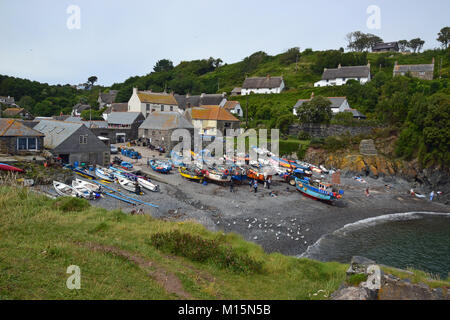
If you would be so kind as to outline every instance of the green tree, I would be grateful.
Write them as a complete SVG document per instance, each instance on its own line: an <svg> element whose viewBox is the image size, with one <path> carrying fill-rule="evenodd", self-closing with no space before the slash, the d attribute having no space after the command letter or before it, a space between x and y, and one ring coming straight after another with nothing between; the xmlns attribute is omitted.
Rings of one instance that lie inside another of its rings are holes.
<svg viewBox="0 0 450 320"><path fill-rule="evenodd" d="M158 61L157 62L153 68L154 72L165 72L170 71L174 68L173 63L171 60L167 59L162 59Z"/></svg>
<svg viewBox="0 0 450 320"><path fill-rule="evenodd" d="M297 109L297 114L301 122L306 123L329 123L332 117L331 102L329 99L319 96L317 96L311 100L304 103Z"/></svg>
<svg viewBox="0 0 450 320"><path fill-rule="evenodd" d="M398 40L399 49L401 52L405 52L406 50L409 46L409 42L406 40L400 40L399 42Z"/></svg>
<svg viewBox="0 0 450 320"><path fill-rule="evenodd" d="M98 78L96 76L92 76L88 78L88 82L91 84L91 88L93 86L96 81L97 83Z"/></svg>
<svg viewBox="0 0 450 320"><path fill-rule="evenodd" d="M442 43L442 46L446 49L447 49L450 42L450 27L443 27L438 34L438 36L437 40Z"/></svg>
<svg viewBox="0 0 450 320"><path fill-rule="evenodd" d="M415 53L420 51L425 43L425 41L419 38L416 38L409 41L409 46L413 51Z"/></svg>

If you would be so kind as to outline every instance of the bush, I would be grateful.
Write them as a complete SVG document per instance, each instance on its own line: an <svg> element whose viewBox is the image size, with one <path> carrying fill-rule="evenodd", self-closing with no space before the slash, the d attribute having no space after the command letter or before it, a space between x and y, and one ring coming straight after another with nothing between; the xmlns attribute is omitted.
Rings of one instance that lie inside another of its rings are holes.
<svg viewBox="0 0 450 320"><path fill-rule="evenodd" d="M297 140L310 140L311 137L310 137L309 133L308 133L304 131L300 131L298 134L297 138L299 139Z"/></svg>
<svg viewBox="0 0 450 320"><path fill-rule="evenodd" d="M239 253L231 247L222 245L219 241L206 239L198 236L187 233L182 233L177 230L169 232L153 234L150 239L149 244L162 251L172 254L185 257L193 261L200 262L211 262L217 264L219 267L229 269L235 272L244 273L263 273L263 262L256 260L244 253Z"/></svg>
<svg viewBox="0 0 450 320"><path fill-rule="evenodd" d="M53 206L59 210L65 212L79 212L90 207L90 205L88 201L84 199L71 197L65 197L58 199L54 202Z"/></svg>

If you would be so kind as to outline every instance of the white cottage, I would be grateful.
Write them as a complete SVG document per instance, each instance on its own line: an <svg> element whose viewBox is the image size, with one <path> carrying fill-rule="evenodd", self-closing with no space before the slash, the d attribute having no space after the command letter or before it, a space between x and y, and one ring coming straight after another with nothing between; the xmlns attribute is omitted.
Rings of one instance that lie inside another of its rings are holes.
<svg viewBox="0 0 450 320"><path fill-rule="evenodd" d="M266 77L258 77L246 78L241 89L241 95L248 95L252 93L259 94L278 94L282 92L285 87L285 84L282 76L280 77L270 77L269 75Z"/></svg>
<svg viewBox="0 0 450 320"><path fill-rule="evenodd" d="M133 112L140 112L147 118L151 113L156 112L170 112L175 111L179 112L178 104L173 94L163 93L157 93L149 91L138 91L137 88L133 88L133 93L128 103L128 111Z"/></svg>
<svg viewBox="0 0 450 320"><path fill-rule="evenodd" d="M349 111L353 110L351 109L346 97L326 97L331 103L330 107L334 115L335 114L342 112ZM299 99L295 106L293 108L293 114L297 116L297 110L303 103L311 101L314 97L314 93L313 92L310 99Z"/></svg>
<svg viewBox="0 0 450 320"><path fill-rule="evenodd" d="M322 79L314 84L315 87L334 86L341 86L347 83L348 80L354 80L358 81L362 84L364 84L371 80L370 69L370 63L366 66L349 66L343 67L339 64L338 68L333 69L329 69L325 68L322 77Z"/></svg>

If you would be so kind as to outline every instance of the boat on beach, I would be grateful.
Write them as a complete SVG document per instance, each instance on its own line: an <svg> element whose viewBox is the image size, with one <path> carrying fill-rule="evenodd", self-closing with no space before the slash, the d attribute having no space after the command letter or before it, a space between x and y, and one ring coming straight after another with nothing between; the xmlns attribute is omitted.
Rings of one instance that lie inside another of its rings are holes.
<svg viewBox="0 0 450 320"><path fill-rule="evenodd" d="M130 170L134 167L133 166L131 163L124 161L120 163L121 168L122 168L126 170Z"/></svg>
<svg viewBox="0 0 450 320"><path fill-rule="evenodd" d="M10 165L4 163L0 163L0 170L4 171L17 172L24 172L24 170Z"/></svg>
<svg viewBox="0 0 450 320"><path fill-rule="evenodd" d="M342 190L334 191L331 184L325 183L319 180L313 180L307 177L301 178L295 177L296 186L297 190L310 197L317 200L324 200L322 201L332 202L342 198L344 191Z"/></svg>
<svg viewBox="0 0 450 320"><path fill-rule="evenodd" d="M101 191L101 186L93 183L76 178L76 179L72 181L72 187L76 189L84 188L88 190L96 193L100 193Z"/></svg>
<svg viewBox="0 0 450 320"><path fill-rule="evenodd" d="M230 174L228 169L219 168L215 168L213 169L204 169L202 172L204 176L207 180L213 181L219 183L226 183L230 182L232 178Z"/></svg>
<svg viewBox="0 0 450 320"><path fill-rule="evenodd" d="M133 193L140 195L143 194L141 187L137 182L130 180L126 178L118 178L118 181L121 186L126 190Z"/></svg>
<svg viewBox="0 0 450 320"><path fill-rule="evenodd" d="M95 171L96 176L101 179L109 182L113 182L114 180L114 176L112 172L109 169L105 168L97 167Z"/></svg>
<svg viewBox="0 0 450 320"><path fill-rule="evenodd" d="M202 181L204 178L202 172L201 174L201 170L195 168L189 167L182 167L184 166L178 168L178 170L181 176L187 179L191 180Z"/></svg>
<svg viewBox="0 0 450 320"><path fill-rule="evenodd" d="M85 197L82 192L68 185L61 182L55 181L53 181L53 186L57 194L61 196L85 198Z"/></svg>
<svg viewBox="0 0 450 320"><path fill-rule="evenodd" d="M151 160L149 163L151 168L156 172L167 174L172 170L172 164L168 162L166 162L159 160Z"/></svg>
<svg viewBox="0 0 450 320"><path fill-rule="evenodd" d="M159 190L159 186L146 179L145 179L142 177L138 177L137 180L138 184L143 188L144 188L153 192L157 192Z"/></svg>

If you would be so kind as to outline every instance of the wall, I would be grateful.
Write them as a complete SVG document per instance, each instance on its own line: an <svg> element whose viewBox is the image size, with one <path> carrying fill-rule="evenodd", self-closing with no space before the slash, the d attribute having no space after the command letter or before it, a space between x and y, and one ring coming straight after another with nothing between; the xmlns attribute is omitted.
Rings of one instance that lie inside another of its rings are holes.
<svg viewBox="0 0 450 320"><path fill-rule="evenodd" d="M337 136L349 133L349 134L353 136L361 134L370 134L375 127L369 126L364 127L362 126L354 126L354 127L339 125L310 124L296 124L289 127L289 135L297 136L300 131L306 132L312 137L320 138L319 137Z"/></svg>
<svg viewBox="0 0 450 320"><path fill-rule="evenodd" d="M175 141L171 141L172 134L176 129L163 130L143 129L139 129L139 136L144 137L150 139L150 143L155 146L163 146L166 150L166 152L171 152L172 148L180 142ZM191 147L193 146L194 140L194 129L185 129L190 131L191 137Z"/></svg>
<svg viewBox="0 0 450 320"><path fill-rule="evenodd" d="M43 135L42 137L29 137L32 138L37 138L37 146L38 150L34 151L22 150L17 150L17 138L19 137L0 137L0 153L8 154L13 155L33 155L38 154L43 151L44 139Z"/></svg>

